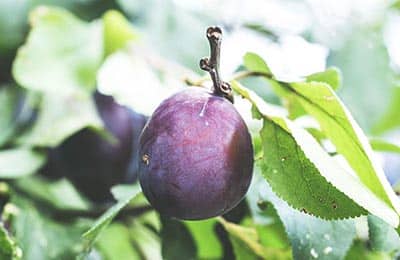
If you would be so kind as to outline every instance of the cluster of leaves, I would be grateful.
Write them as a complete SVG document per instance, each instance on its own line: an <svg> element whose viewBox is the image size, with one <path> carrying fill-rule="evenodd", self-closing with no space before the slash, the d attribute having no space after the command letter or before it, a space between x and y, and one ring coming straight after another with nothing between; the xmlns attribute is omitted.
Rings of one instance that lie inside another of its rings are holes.
<svg viewBox="0 0 400 260"><path fill-rule="evenodd" d="M1 87L0 96L2 108L0 112L0 127L1 131L0 144L0 177L8 183L2 183L6 188L2 216L2 234L1 259L50 259L71 259L90 250L93 239L81 237L88 230L101 230L118 211L120 207L125 206L139 193L138 185L133 185L128 188L116 187L115 200L123 200L112 209L98 224L93 220L104 212L104 208L92 204L80 195L67 180L51 181L39 176L30 176L39 172L46 161L47 148L56 147L71 135L84 128L90 128L107 138L111 136L104 129L93 102L92 93L96 87L97 71L106 57L119 49L124 48L127 42L135 40L138 35L121 14L115 10L105 13L101 19L90 22L84 22L62 8L40 6L32 11L29 18L31 29L25 43L19 50L13 64L12 73L15 81ZM112 225L98 243L98 250L117 259L121 248L120 241L128 248L137 238L131 237L127 227L120 225ZM137 250L130 249L135 256L147 254L148 243L158 243L150 228L159 223L151 216L145 214L143 220L136 221L129 227L150 237L147 242L138 241ZM114 242L114 246L107 243L107 233L115 231L127 234ZM132 204L132 208L143 208L143 197Z"/></svg>
<svg viewBox="0 0 400 260"><path fill-rule="evenodd" d="M0 238L0 259L70 259L76 256L81 258L128 259L215 259L235 257L239 259L344 259L370 258L377 259L394 257L400 250L400 238L395 228L399 226L400 203L376 160L369 141L348 110L335 92L341 85L341 74L335 67L309 76L301 82L284 82L275 78L265 61L255 53L247 53L243 60L243 69L231 82L234 91L252 104L253 117L261 123L261 127L252 134L256 149L257 162L254 179L248 195L238 208L226 216L202 221L179 221L162 218L148 208L137 184L115 186L112 192L117 203L107 209L97 207L86 200L65 180L51 182L36 175L46 161L46 149L57 146L65 139L83 128L90 128L107 138L108 134L104 129L95 109L91 95L96 86L98 72L104 61L126 50L126 44L139 37L122 15L115 11L108 11L101 19L90 22L81 21L66 10L52 7L37 7L30 14L31 29L25 44L19 49L12 71L15 82L0 88L0 177L8 182L0 185L0 199L4 197ZM259 96L243 81L239 79L245 77L259 77L273 90L281 105L274 105ZM377 132L396 127L400 124L392 120L398 113L398 102L393 102L387 115L377 127ZM372 144L375 149L399 152L399 146L373 139ZM370 233L363 240L357 232L361 225ZM303 126L299 121L308 118L313 124Z"/></svg>

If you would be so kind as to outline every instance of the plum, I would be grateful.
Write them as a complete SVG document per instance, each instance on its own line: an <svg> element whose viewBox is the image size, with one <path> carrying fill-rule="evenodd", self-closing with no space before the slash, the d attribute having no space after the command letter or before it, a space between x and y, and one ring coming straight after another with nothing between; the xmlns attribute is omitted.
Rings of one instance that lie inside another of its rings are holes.
<svg viewBox="0 0 400 260"><path fill-rule="evenodd" d="M140 153L142 160L140 166L139 177L144 193L152 205L162 213L182 219L201 219L223 214L238 204L241 199L247 191L252 176L253 154L251 139L245 123L231 103L224 98L199 88L189 88L167 99L157 108L143 132L140 141Z"/></svg>
<svg viewBox="0 0 400 260"><path fill-rule="evenodd" d="M138 144L141 131L147 121L146 117L124 106L119 105L111 96L107 96L96 92L94 96L98 112L105 125L105 127L116 139L116 143L110 142L93 131L89 129L83 129L67 139L58 147L50 151L48 163L43 170L46 176L57 177L62 176L67 178L85 195L94 202L105 202L113 199L109 188L119 183L133 182L137 175L138 166L136 162L138 157Z"/></svg>
<svg viewBox="0 0 400 260"><path fill-rule="evenodd" d="M231 102L232 98L229 84L220 80L217 69L219 61L219 48L221 33L220 28L210 27L207 32L211 47L211 58L201 60L201 67L210 72L214 85L214 92L199 87L190 87L170 97L161 103L151 117L143 130L140 140L139 180L145 195L154 208L164 215L181 219L194 220L208 218L223 214L236 206L244 196L247 191L252 178L253 162L253 148L251 138L246 124Z"/></svg>

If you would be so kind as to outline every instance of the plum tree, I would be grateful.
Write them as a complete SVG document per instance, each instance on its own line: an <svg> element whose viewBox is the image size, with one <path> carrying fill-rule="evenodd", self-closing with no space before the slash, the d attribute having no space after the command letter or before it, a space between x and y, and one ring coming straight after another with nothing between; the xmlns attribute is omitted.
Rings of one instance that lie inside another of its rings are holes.
<svg viewBox="0 0 400 260"><path fill-rule="evenodd" d="M49 159L47 164L42 171L45 175L55 177L65 176L84 194L93 201L98 202L103 202L111 199L110 187L119 183L133 182L137 177L137 170L138 144L140 133L146 122L147 118L124 106L120 105L110 96L103 95L97 92L94 95L98 112L105 125L105 127L116 139L115 143L106 140L98 134L89 129L84 129L65 140L59 147L52 149L49 153Z"/></svg>
<svg viewBox="0 0 400 260"><path fill-rule="evenodd" d="M153 114L144 129L140 139L140 149L139 178L144 193L148 200L161 214L181 219L202 219L224 214L239 203L247 191L251 180L253 167L253 149L250 134L244 121L233 105L232 91L228 83L224 82L220 79L218 71L220 46L222 33L218 27L210 27L207 31L211 49L211 57L202 59L200 63L201 68L209 72L213 81L214 87L213 92L201 88L191 87L176 94L163 101Z"/></svg>

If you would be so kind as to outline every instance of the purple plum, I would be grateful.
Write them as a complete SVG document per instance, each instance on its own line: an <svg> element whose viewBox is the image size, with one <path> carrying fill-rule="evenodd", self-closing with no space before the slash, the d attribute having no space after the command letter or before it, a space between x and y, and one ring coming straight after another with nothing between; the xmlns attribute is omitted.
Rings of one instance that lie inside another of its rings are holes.
<svg viewBox="0 0 400 260"><path fill-rule="evenodd" d="M156 109L143 130L140 140L139 180L145 195L154 208L164 215L181 219L193 220L208 218L224 214L237 205L242 199L247 191L252 178L253 162L253 150L251 138L246 124L231 102L226 98L201 88L192 87L178 93L167 99Z"/></svg>

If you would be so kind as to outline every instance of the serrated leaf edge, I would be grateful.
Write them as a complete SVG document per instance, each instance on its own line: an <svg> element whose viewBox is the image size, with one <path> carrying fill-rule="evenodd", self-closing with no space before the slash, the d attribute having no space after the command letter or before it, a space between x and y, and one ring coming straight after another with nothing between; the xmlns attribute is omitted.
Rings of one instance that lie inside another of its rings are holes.
<svg viewBox="0 0 400 260"><path fill-rule="evenodd" d="M343 103L338 97L334 90L333 90L328 83L318 82L319 85L326 87L329 92L334 98L338 103L350 125L353 133L349 133L350 136L354 136L358 139L354 140L356 145L366 157L370 164L372 169L375 173L391 205L398 215L400 214L400 201L394 192L384 174L382 167L381 168L373 155L373 151L371 146L369 143L368 138L364 135L362 130L359 126L354 119L351 114ZM295 87L289 84L294 93L304 99L304 101L309 102L319 108L325 113L329 114L329 112L324 109L320 106L314 103L300 93L296 91ZM344 129L346 133L349 130ZM397 223L399 223L399 217L398 217ZM341 124L338 122L339 126Z"/></svg>
<svg viewBox="0 0 400 260"><path fill-rule="evenodd" d="M327 154L318 143L307 131L303 129L303 133L301 132L301 128L297 128L290 120L275 113L271 109L266 102L265 102L256 94L252 91L242 86L237 81L232 81L231 84L234 90L252 103L256 107L260 114L279 125L293 136L296 142L302 149L307 158L310 159L308 147L300 144L305 138L312 142L316 143L315 147L320 150L318 154ZM357 202L354 198L359 198L361 194L354 194L349 196L353 191L352 189L348 189L346 193L336 185L332 184L333 178L327 179L328 175L321 174L325 179L338 190L342 192L361 207L365 209L369 212L379 217L396 228L399 224L399 218L395 211L391 208L373 193L362 183L339 165L335 165L334 169L339 169L343 172L347 173L347 181L352 181L354 186L355 184L367 193L363 195L370 194L368 202L370 206L373 201L377 207L378 205L378 210L374 207L367 207L363 205L364 203ZM322 158L326 163L337 164L328 155ZM295 129L304 135L301 136L295 136L292 130ZM319 171L321 173L325 172L311 160L310 160ZM344 178L335 178L336 182L341 180ZM343 182L343 187L350 185ZM321 166L323 163L317 164ZM381 211L385 208L385 212ZM275 191L276 194L279 194Z"/></svg>

